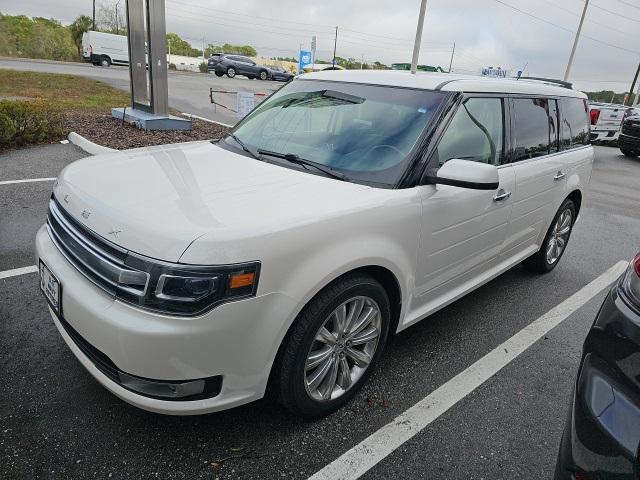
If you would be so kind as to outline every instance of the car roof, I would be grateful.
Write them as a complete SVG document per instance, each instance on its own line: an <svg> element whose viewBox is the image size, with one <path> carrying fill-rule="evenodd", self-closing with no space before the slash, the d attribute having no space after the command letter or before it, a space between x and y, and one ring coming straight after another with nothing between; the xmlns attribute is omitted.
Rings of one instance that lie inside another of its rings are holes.
<svg viewBox="0 0 640 480"><path fill-rule="evenodd" d="M586 99L587 97L584 93L544 81L526 79L500 79L477 76L443 73L419 72L413 75L410 71L387 70L327 70L300 75L299 79L306 79L329 80L354 83L360 83L432 90L477 93L540 94L538 95L573 97Z"/></svg>

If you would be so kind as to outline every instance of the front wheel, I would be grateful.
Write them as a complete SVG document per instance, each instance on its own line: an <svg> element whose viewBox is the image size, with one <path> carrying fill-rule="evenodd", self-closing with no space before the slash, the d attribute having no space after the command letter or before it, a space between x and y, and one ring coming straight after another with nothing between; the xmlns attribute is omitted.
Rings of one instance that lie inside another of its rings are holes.
<svg viewBox="0 0 640 480"><path fill-rule="evenodd" d="M357 392L371 372L382 353L388 334L390 319L390 309L389 300L385 290L376 280L366 275L356 274L343 277L324 289L303 309L284 341L275 364L272 378L280 403L297 415L307 418L317 418L328 414L340 408Z"/></svg>
<svg viewBox="0 0 640 480"><path fill-rule="evenodd" d="M264 81L268 79L268 73L264 70L260 72L259 75L260 80L262 80Z"/></svg>
<svg viewBox="0 0 640 480"><path fill-rule="evenodd" d="M549 272L555 268L563 254L569 240L576 217L576 209L572 200L566 199L562 204L555 216L553 222L549 228L539 251L535 254L528 258L523 262L525 267L533 272L544 273Z"/></svg>
<svg viewBox="0 0 640 480"><path fill-rule="evenodd" d="M215 71L215 75L218 77L222 77L224 74L223 72Z"/></svg>
<svg viewBox="0 0 640 480"><path fill-rule="evenodd" d="M226 72L226 74L229 78L233 78L236 76L236 72L235 68L231 67L229 67Z"/></svg>
<svg viewBox="0 0 640 480"><path fill-rule="evenodd" d="M625 156L628 157L637 157L638 155L637 153L632 151L625 148L620 148L621 153Z"/></svg>
<svg viewBox="0 0 640 480"><path fill-rule="evenodd" d="M102 58L101 56L100 65L103 67L108 67L111 65L111 61L109 57L105 56L103 56Z"/></svg>

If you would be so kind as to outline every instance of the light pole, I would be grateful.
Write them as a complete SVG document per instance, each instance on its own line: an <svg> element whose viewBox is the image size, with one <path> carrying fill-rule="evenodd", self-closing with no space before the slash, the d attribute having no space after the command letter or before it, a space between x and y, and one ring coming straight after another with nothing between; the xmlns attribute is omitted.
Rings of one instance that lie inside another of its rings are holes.
<svg viewBox="0 0 640 480"><path fill-rule="evenodd" d="M573 61L579 38L583 24L586 14L589 2L589 0L585 0L585 4L584 7L576 34L571 52L569 59L564 76L564 81L567 81L569 76Z"/></svg>
<svg viewBox="0 0 640 480"><path fill-rule="evenodd" d="M95 17L95 0L93 0L92 20L92 29L94 32L96 28Z"/></svg>
<svg viewBox="0 0 640 480"><path fill-rule="evenodd" d="M118 8L119 4L121 0L118 0L115 5L115 20L116 30L116 34L119 34L119 27Z"/></svg>
<svg viewBox="0 0 640 480"><path fill-rule="evenodd" d="M335 67L336 63L336 54L337 40L338 30L338 26L336 26L335 29L334 46L333 57L332 66Z"/></svg>
<svg viewBox="0 0 640 480"><path fill-rule="evenodd" d="M417 70L417 66L419 54L422 35L427 0L421 0L421 4L416 34L413 52L411 67L411 73L415 74Z"/></svg>

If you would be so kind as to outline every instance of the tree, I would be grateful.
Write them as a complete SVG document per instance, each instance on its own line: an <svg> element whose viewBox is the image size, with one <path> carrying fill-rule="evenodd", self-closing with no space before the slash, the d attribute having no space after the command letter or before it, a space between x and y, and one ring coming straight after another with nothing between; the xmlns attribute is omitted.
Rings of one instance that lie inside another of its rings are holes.
<svg viewBox="0 0 640 480"><path fill-rule="evenodd" d="M205 50L205 55L210 56L214 53L221 53L241 55L251 57L256 57L257 53L256 49L252 46L246 45L240 46L226 43L221 46L217 46L210 43Z"/></svg>
<svg viewBox="0 0 640 480"><path fill-rule="evenodd" d="M183 39L176 33L169 33L166 35L167 41L167 51L170 51L172 55L179 55L193 57L202 57L202 51L192 47L190 43Z"/></svg>
<svg viewBox="0 0 640 480"><path fill-rule="evenodd" d="M112 2L111 0L107 3L103 3L99 5L97 16L98 18L97 22L100 26L100 30L108 33L121 34L126 34L127 29L125 13L126 3L119 0Z"/></svg>
<svg viewBox="0 0 640 480"><path fill-rule="evenodd" d="M82 53L82 37L85 32L89 31L92 27L92 18L86 15L79 15L73 22L69 27L73 41L76 46L79 55L83 54Z"/></svg>

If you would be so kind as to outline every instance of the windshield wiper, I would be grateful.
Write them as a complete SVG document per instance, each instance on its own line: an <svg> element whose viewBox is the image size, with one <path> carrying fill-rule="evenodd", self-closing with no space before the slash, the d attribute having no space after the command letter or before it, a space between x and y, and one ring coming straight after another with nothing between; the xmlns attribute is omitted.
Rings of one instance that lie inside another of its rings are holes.
<svg viewBox="0 0 640 480"><path fill-rule="evenodd" d="M254 150L246 145L246 144L239 139L235 134L231 133L230 132L227 136L232 138L244 151L248 153L257 160L264 161L259 152Z"/></svg>
<svg viewBox="0 0 640 480"><path fill-rule="evenodd" d="M332 169L331 168L315 162L301 158L297 154L289 153L281 153L262 149L258 149L257 152L261 155L266 155L286 160L292 163L298 164L304 167L308 166L312 167L330 177L344 181L350 181L349 177Z"/></svg>

